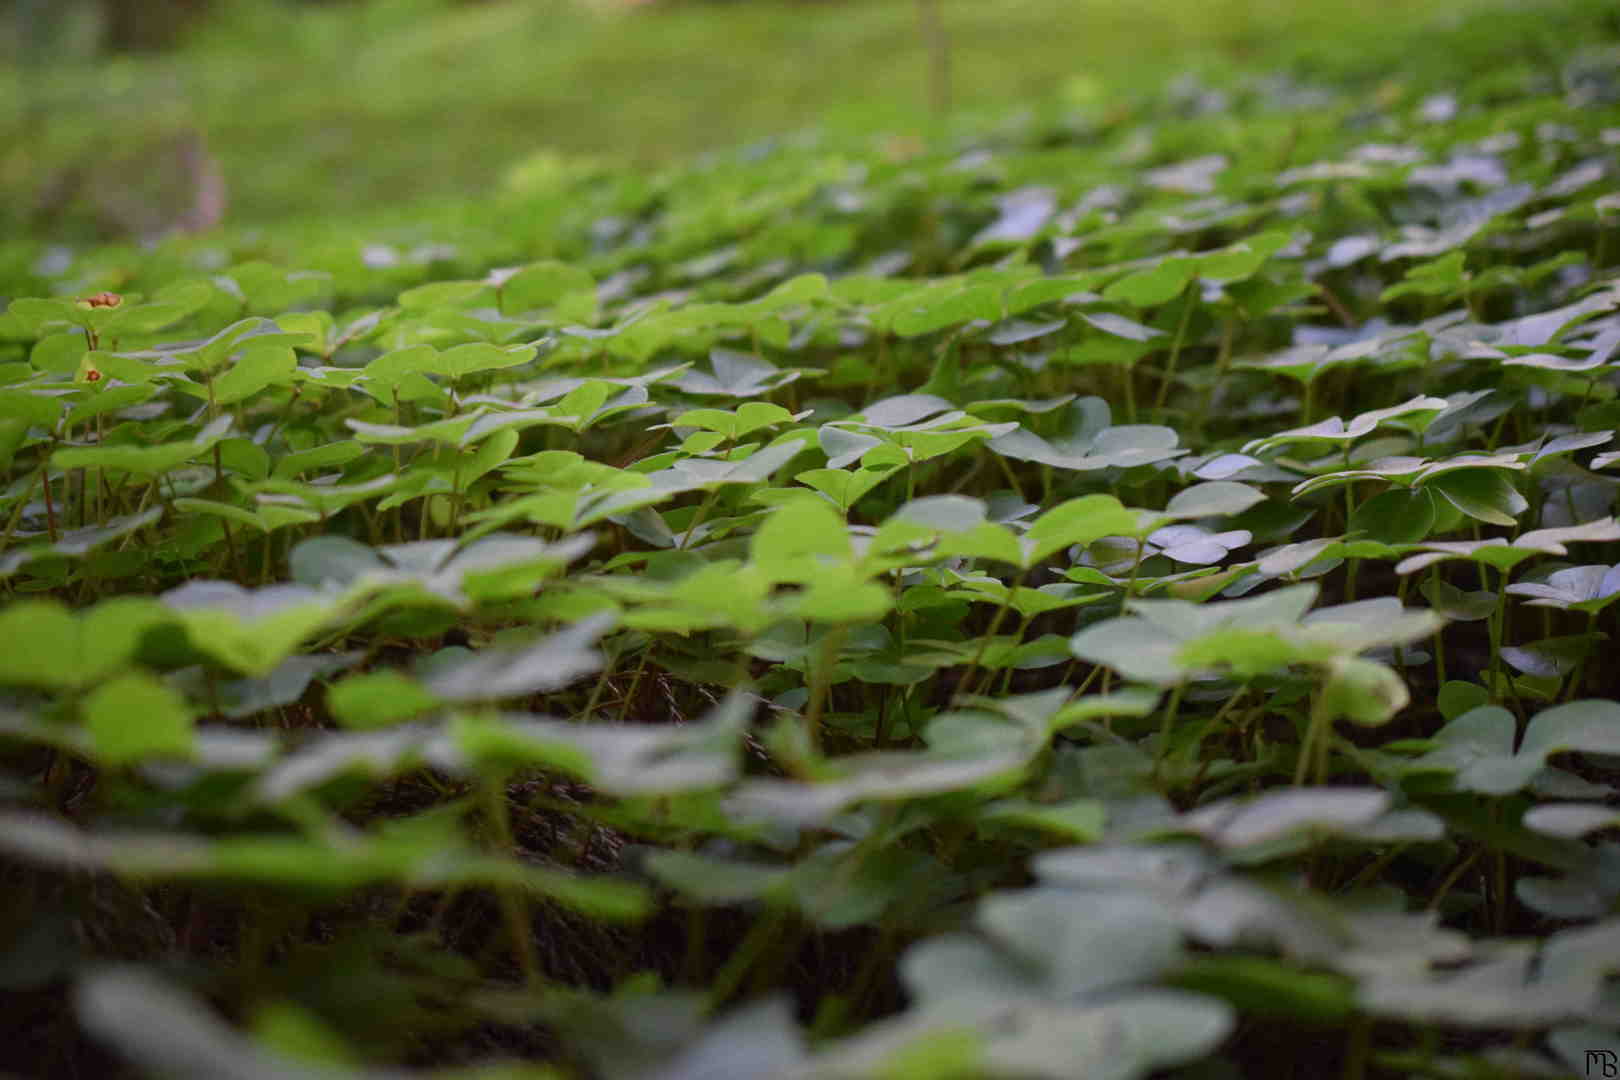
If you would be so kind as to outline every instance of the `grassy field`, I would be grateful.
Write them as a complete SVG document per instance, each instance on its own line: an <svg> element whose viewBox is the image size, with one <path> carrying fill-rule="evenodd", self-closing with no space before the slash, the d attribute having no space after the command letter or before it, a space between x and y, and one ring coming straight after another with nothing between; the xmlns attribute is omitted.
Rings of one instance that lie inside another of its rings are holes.
<svg viewBox="0 0 1620 1080"><path fill-rule="evenodd" d="M685 4L603 13L561 0L509 0L460 6L402 2L292 9L240 0L173 54L93 60L14 55L5 74L13 89L0 103L0 187L14 222L70 164L110 174L101 183L125 185L139 172L158 206L184 202L182 173L150 147L167 135L199 131L223 166L235 222L267 222L310 212L353 212L444 196L478 196L496 186L511 163L539 150L645 165L786 131L926 133L940 129L929 108L928 61L910 0L822 3ZM1014 104L1122 109L1140 92L1178 71L1217 77L1246 66L1283 66L1313 78L1353 76L1397 94L1414 73L1440 80L1504 58L1475 56L1466 48L1425 56L1422 33L1479 6L1480 0L1371 0L1353 12L1275 0L996 0L949 0L942 6L951 45L955 126L966 131ZM1522 64L1555 61L1561 37L1558 20L1525 3L1517 13Z"/></svg>

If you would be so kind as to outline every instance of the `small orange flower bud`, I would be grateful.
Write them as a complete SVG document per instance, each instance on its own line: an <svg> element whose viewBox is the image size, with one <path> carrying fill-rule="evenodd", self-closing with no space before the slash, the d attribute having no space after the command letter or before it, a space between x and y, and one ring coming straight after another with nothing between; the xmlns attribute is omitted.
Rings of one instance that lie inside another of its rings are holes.
<svg viewBox="0 0 1620 1080"><path fill-rule="evenodd" d="M109 308L121 306L123 298L120 294L109 292L102 292L86 298L80 301L81 306L92 308Z"/></svg>

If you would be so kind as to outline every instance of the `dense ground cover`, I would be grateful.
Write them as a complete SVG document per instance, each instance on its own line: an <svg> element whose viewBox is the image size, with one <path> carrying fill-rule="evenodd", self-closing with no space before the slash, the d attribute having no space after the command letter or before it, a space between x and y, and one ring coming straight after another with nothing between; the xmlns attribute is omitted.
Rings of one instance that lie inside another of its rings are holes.
<svg viewBox="0 0 1620 1080"><path fill-rule="evenodd" d="M1597 1076L1618 1054L1620 687L1610 645L1620 587L1615 375L1620 344L1620 28L1600 5L1541 6L1566 47L1526 54L1523 11L1433 30L1420 48L1474 65L1244 76L1012 116L938 140L817 134L764 141L657 173L539 158L492 198L440 208L76 249L15 240L0 261L0 581L3 1066L21 1075L635 1077Z"/></svg>

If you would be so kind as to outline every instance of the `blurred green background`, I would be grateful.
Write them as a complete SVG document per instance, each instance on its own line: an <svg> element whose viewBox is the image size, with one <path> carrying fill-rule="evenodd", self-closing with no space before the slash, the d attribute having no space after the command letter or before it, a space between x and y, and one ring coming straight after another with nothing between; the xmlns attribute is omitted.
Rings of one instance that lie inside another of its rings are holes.
<svg viewBox="0 0 1620 1080"><path fill-rule="evenodd" d="M968 127L1021 102L1049 108L1128 109L1132 94L1184 72L1217 81L1240 69L1282 69L1302 80L1360 78L1372 94L1412 93L1412 71L1441 86L1448 74L1483 64L1553 64L1569 40L1562 19L1603 7L1594 0L1362 0L1355 5L1269 0L0 0L0 64L0 228L41 238L82 239L154 234L179 225L271 223L323 214L356 214L496 191L515 166L544 170L587 160L645 165L770 134L808 129L914 138ZM1423 52L1425 29L1487 10L1478 49ZM935 63L942 47L949 57L950 109L941 111Z"/></svg>

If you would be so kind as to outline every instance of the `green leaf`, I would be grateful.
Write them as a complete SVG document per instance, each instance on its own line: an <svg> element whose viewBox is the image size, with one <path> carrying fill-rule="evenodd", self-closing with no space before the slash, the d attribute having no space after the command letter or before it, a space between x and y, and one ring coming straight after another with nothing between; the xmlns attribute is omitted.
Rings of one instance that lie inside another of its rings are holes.
<svg viewBox="0 0 1620 1080"><path fill-rule="evenodd" d="M547 260L529 264L514 271L492 273L491 280L496 287L502 313L510 315L550 307L567 298L575 296L590 296L589 308L572 308L567 317L575 321L590 321L594 320L596 283L590 274L581 268L557 261Z"/></svg>
<svg viewBox="0 0 1620 1080"><path fill-rule="evenodd" d="M272 586L255 592L225 581L194 581L165 593L162 601L177 614L193 646L246 676L266 677L308 637L331 620L337 602L334 597L296 586Z"/></svg>
<svg viewBox="0 0 1620 1080"><path fill-rule="evenodd" d="M343 466L364 456L366 451L362 444L354 440L343 440L303 450L287 453L275 462L273 474L276 478L294 479L304 473Z"/></svg>
<svg viewBox="0 0 1620 1080"><path fill-rule="evenodd" d="M830 293L829 283L825 275L818 273L804 273L783 282L761 297L749 302L748 306L763 311L777 311L785 308L803 305L827 298Z"/></svg>
<svg viewBox="0 0 1620 1080"><path fill-rule="evenodd" d="M1436 513L1432 494L1422 487L1408 490L1395 489L1379 493L1359 504L1351 515L1349 526L1351 531L1365 534L1368 538L1387 544L1416 543L1428 537L1436 522Z"/></svg>
<svg viewBox="0 0 1620 1080"><path fill-rule="evenodd" d="M206 1003L163 982L145 968L119 967L92 972L79 982L73 999L79 1020L89 1032L152 1075L231 1078L242 1080L287 1080L308 1072L291 1061L269 1054L249 1042L216 1017Z"/></svg>
<svg viewBox="0 0 1620 1080"><path fill-rule="evenodd" d="M852 548L844 519L821 501L801 500L776 508L754 534L750 547L752 562L773 581L814 581L819 574L832 567L851 562Z"/></svg>
<svg viewBox="0 0 1620 1080"><path fill-rule="evenodd" d="M1403 281L1384 289L1378 300L1382 305L1406 295L1453 297L1461 294L1467 283L1469 276L1464 268L1465 252L1453 250L1432 261L1418 263L1409 268Z"/></svg>
<svg viewBox="0 0 1620 1080"><path fill-rule="evenodd" d="M414 376L419 378L433 369L439 353L432 345L418 344L384 353L371 360L364 369L363 378L357 385L385 404L392 404L396 393ZM400 393L401 400L411 400L405 394Z"/></svg>
<svg viewBox="0 0 1620 1080"><path fill-rule="evenodd" d="M393 671L380 671L350 676L331 686L327 693L327 704L334 717L346 728L367 730L394 725L438 707L441 702L417 681Z"/></svg>
<svg viewBox="0 0 1620 1080"><path fill-rule="evenodd" d="M398 295L397 302L403 308L414 310L428 310L444 307L465 307L474 305L483 300L493 291L486 281L444 281L431 283L408 289Z"/></svg>
<svg viewBox="0 0 1620 1080"><path fill-rule="evenodd" d="M1323 707L1336 717L1341 716L1363 726L1375 726L1385 723L1409 703L1410 697L1405 683L1396 672L1382 664L1356 657L1337 658L1329 668L1329 675L1319 692L1323 695Z"/></svg>
<svg viewBox="0 0 1620 1080"><path fill-rule="evenodd" d="M1436 493L1468 516L1492 524L1511 527L1517 524L1516 516L1528 509L1528 501L1518 492L1505 473L1495 469L1464 468L1442 473L1423 483L1425 488Z"/></svg>
<svg viewBox="0 0 1620 1080"><path fill-rule="evenodd" d="M464 714L457 716L451 733L461 751L483 767L543 767L563 770L578 776L602 792L623 797L664 796L723 787L738 777L743 732L756 704L743 692L734 691L695 723L649 727L611 727L523 717Z"/></svg>
<svg viewBox="0 0 1620 1080"><path fill-rule="evenodd" d="M528 645L492 646L436 665L424 681L428 691L447 702L490 701L558 690L600 669L604 658L590 646L611 627L614 620L609 614L589 618Z"/></svg>
<svg viewBox="0 0 1620 1080"><path fill-rule="evenodd" d="M644 864L652 875L687 898L708 905L731 904L768 897L785 886L792 872L790 868L711 857L677 850L659 850L650 854Z"/></svg>
<svg viewBox="0 0 1620 1080"><path fill-rule="evenodd" d="M84 333L75 330L51 334L40 339L34 346L29 355L30 362L37 370L58 375L67 375L76 372L88 349L88 339Z"/></svg>
<svg viewBox="0 0 1620 1080"><path fill-rule="evenodd" d="M22 390L0 390L0 418L18 421L29 427L41 427L53 430L62 414L62 399Z"/></svg>
<svg viewBox="0 0 1620 1080"><path fill-rule="evenodd" d="M984 809L980 820L1007 823L1040 830L1072 843L1095 843L1101 840L1106 817L1106 806L1098 800L1084 799L1054 804L1041 804L1019 801L992 803Z"/></svg>
<svg viewBox="0 0 1620 1080"><path fill-rule="evenodd" d="M847 513L861 498L894 472L894 468L878 469L858 469L852 470L828 468L812 470L796 474L794 478L797 482L805 484L826 495L841 512Z"/></svg>
<svg viewBox="0 0 1620 1080"><path fill-rule="evenodd" d="M1288 246L1294 240L1291 231L1278 229L1261 233L1226 248L1198 255L1197 275L1207 280L1225 283L1247 279L1259 270L1269 258Z"/></svg>
<svg viewBox="0 0 1620 1080"><path fill-rule="evenodd" d="M1494 705L1471 709L1450 722L1433 737L1435 748L1412 764L1414 768L1455 772L1455 785L1463 790L1499 796L1518 791L1531 782L1551 754L1566 751L1606 754L1620 753L1620 705L1608 701L1588 700L1557 706L1538 713L1528 725L1516 754L1513 749L1516 724L1512 714Z"/></svg>
<svg viewBox="0 0 1620 1080"><path fill-rule="evenodd" d="M1161 306L1179 295L1198 272L1199 262L1196 258L1169 258L1152 267L1133 272L1107 286L1102 293L1105 297L1140 309Z"/></svg>
<svg viewBox="0 0 1620 1080"><path fill-rule="evenodd" d="M273 345L254 345L244 348L236 362L212 382L215 400L221 404L235 404L270 386L289 385L297 366L296 356L290 346Z"/></svg>
<svg viewBox="0 0 1620 1080"><path fill-rule="evenodd" d="M1123 506L1115 496L1098 494L1082 496L1068 500L1042 514L1031 526L1022 541L1025 565L1032 565L1054 552L1072 545L1087 545L1105 536L1134 534L1139 524L1137 515Z"/></svg>
<svg viewBox="0 0 1620 1080"><path fill-rule="evenodd" d="M962 325L977 319L995 320L1001 317L999 290L987 285L973 285L953 289L949 287L930 287L893 303L875 316L880 325L887 325L899 337L915 337Z"/></svg>
<svg viewBox="0 0 1620 1080"><path fill-rule="evenodd" d="M1448 721L1452 721L1463 714L1490 702L1490 694L1486 688L1477 684L1453 680L1449 680L1440 687L1437 697L1437 704L1442 716Z"/></svg>
<svg viewBox="0 0 1620 1080"><path fill-rule="evenodd" d="M215 372L227 363L230 357L249 344L260 349L274 345L296 347L306 342L306 335L284 333L270 320L256 317L241 320L227 327L196 347L173 353L174 357L184 360L188 369L206 372Z"/></svg>
<svg viewBox="0 0 1620 1080"><path fill-rule="evenodd" d="M1071 890L1045 887L1014 893L994 893L980 903L976 920L985 931L1041 974L1048 992L1058 999L1153 980L1176 964L1182 955L1181 933L1171 910L1143 895L1098 890L1085 895L1082 903Z"/></svg>
<svg viewBox="0 0 1620 1080"><path fill-rule="evenodd" d="M471 343L453 347L439 354L432 362L431 371L455 379L482 372L520 366L533 360L537 347L526 345L504 347L483 343Z"/></svg>
<svg viewBox="0 0 1620 1080"><path fill-rule="evenodd" d="M84 700L83 713L98 759L109 765L124 765L152 757L187 756L193 751L194 737L191 714L183 699L168 687L145 673L129 672L102 684Z"/></svg>
<svg viewBox="0 0 1620 1080"><path fill-rule="evenodd" d="M1078 659L1112 668L1129 679L1157 685L1168 685L1181 680L1186 670L1181 655L1181 643L1145 620L1129 616L1104 621L1079 632L1071 639L1070 650Z"/></svg>
<svg viewBox="0 0 1620 1080"><path fill-rule="evenodd" d="M1270 846L1285 840L1328 834L1353 835L1375 823L1390 807L1391 799L1386 791L1367 788L1295 788L1267 793L1256 798L1237 797L1210 804L1182 816L1179 827L1197 833L1222 848L1233 849Z"/></svg>
<svg viewBox="0 0 1620 1080"><path fill-rule="evenodd" d="M9 644L0 651L0 683L41 688L65 688L79 685L81 656L79 626L73 615L58 603L46 600L27 600L12 603L0 612L0 638Z"/></svg>
<svg viewBox="0 0 1620 1080"><path fill-rule="evenodd" d="M892 596L886 588L878 584L861 580L853 575L826 574L812 578L807 589L785 605L785 609L801 618L832 623L872 622L882 618L893 606Z"/></svg>
<svg viewBox="0 0 1620 1080"><path fill-rule="evenodd" d="M1178 518L1192 518L1238 514L1264 500L1264 493L1248 485L1231 481L1214 481L1195 485L1180 492L1171 498L1166 509L1166 515Z"/></svg>
<svg viewBox="0 0 1620 1080"><path fill-rule="evenodd" d="M1317 1025L1336 1025L1348 1022L1355 1012L1354 982L1339 974L1307 972L1267 957L1226 954L1208 954L1191 957L1170 980L1177 986L1227 1001L1245 1014Z"/></svg>
<svg viewBox="0 0 1620 1080"><path fill-rule="evenodd" d="M200 456L227 435L232 426L232 416L223 415L203 429L193 440L154 446L131 446L109 445L86 447L68 447L55 450L51 457L51 464L57 469L91 468L115 469L151 477L162 474Z"/></svg>
<svg viewBox="0 0 1620 1080"><path fill-rule="evenodd" d="M354 1050L334 1029L325 1024L311 1011L289 1001L278 1001L259 1008L252 1017L255 1041L260 1045L289 1059L315 1066L354 1066L360 1063Z"/></svg>
<svg viewBox="0 0 1620 1080"><path fill-rule="evenodd" d="M18 320L23 333L32 338L38 338L44 329L53 324L67 324L84 327L86 311L70 300L24 297L12 301L8 307L8 314Z"/></svg>

